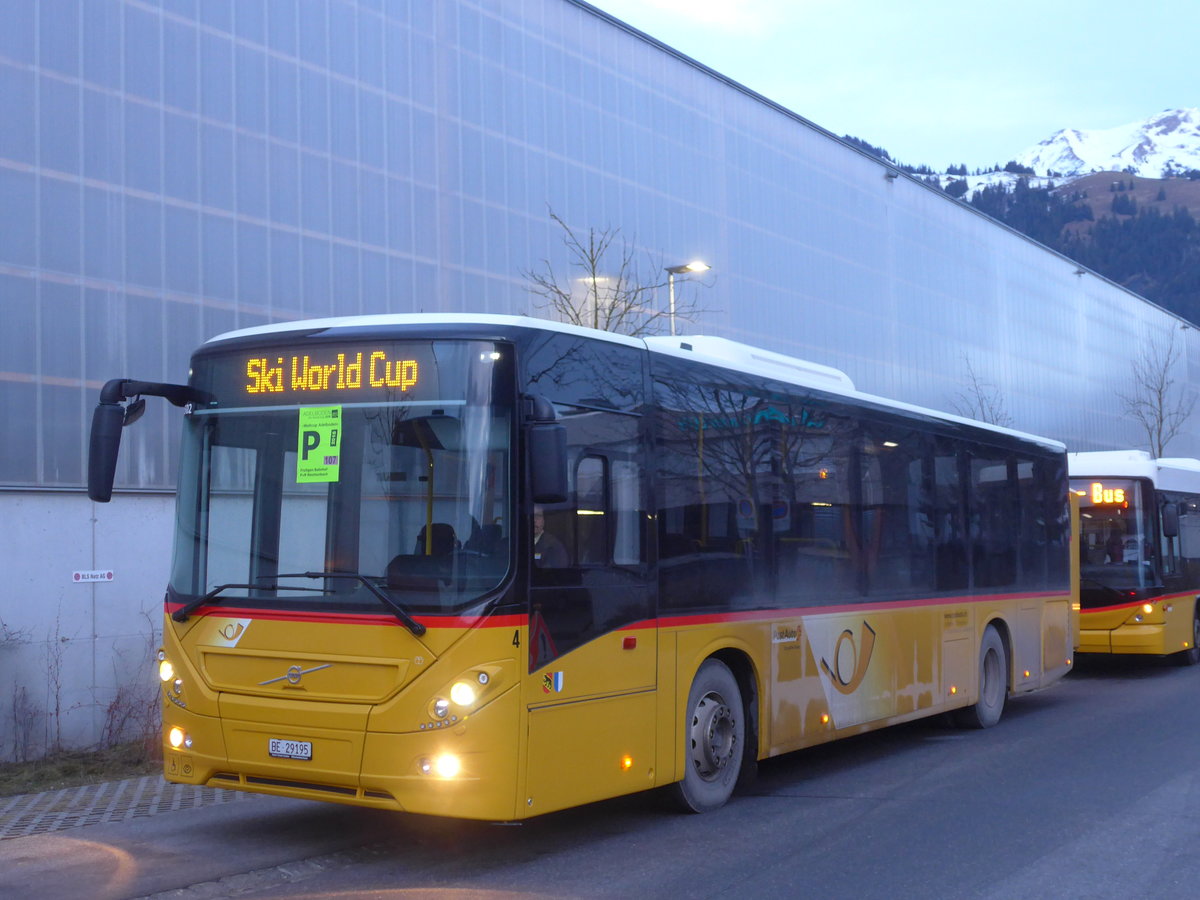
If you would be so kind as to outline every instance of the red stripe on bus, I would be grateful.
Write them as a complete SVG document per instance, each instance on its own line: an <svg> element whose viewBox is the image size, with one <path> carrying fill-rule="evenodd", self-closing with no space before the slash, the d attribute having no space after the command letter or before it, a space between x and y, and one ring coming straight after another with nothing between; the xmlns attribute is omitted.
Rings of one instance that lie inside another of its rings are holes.
<svg viewBox="0 0 1200 900"><path fill-rule="evenodd" d="M1081 610L1082 614L1105 612L1127 609L1132 609L1146 603L1155 603L1170 602L1181 600L1200 599L1195 590L1181 593L1138 599L1130 602L1101 607L1091 607Z"/></svg>
<svg viewBox="0 0 1200 900"><path fill-rule="evenodd" d="M683 614L647 619L621 626L618 631L717 623L775 619L821 614L834 614L860 611L868 612L974 603L1045 599L1064 596L1054 592L981 595L815 606L708 613ZM404 627L402 622L387 614L308 612L296 610L275 610L214 605L201 607L191 613L198 616L219 615L277 621L290 621L329 624L348 624ZM469 616L451 617L415 616L417 621L429 628L520 627L528 624L527 614L506 614L498 616ZM184 605L167 603L165 612L172 613Z"/></svg>
<svg viewBox="0 0 1200 900"><path fill-rule="evenodd" d="M276 621L290 621L310 623L392 626L404 627L403 623L391 615L377 614L318 612L308 612L296 610L275 610L214 605L201 607L191 612L193 616L216 615ZM429 628L519 627L527 624L528 616L524 614L508 614L497 616L470 616L446 617L414 616L415 620ZM166 613L170 614L181 608L183 604L167 604Z"/></svg>

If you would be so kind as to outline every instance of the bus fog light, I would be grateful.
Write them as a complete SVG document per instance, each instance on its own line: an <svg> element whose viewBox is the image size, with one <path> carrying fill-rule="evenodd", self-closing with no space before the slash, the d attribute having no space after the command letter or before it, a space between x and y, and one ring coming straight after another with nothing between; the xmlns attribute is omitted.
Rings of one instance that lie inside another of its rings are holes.
<svg viewBox="0 0 1200 900"><path fill-rule="evenodd" d="M459 775L461 771L461 762L459 758L452 754L443 754L435 759L433 765L435 771L438 776L445 778L453 778Z"/></svg>
<svg viewBox="0 0 1200 900"><path fill-rule="evenodd" d="M158 673L161 681L165 683L173 680L175 676L175 671L171 662L167 659L162 659L159 664Z"/></svg>
<svg viewBox="0 0 1200 900"><path fill-rule="evenodd" d="M452 687L450 693L450 697L453 702L460 706L470 706L475 702L476 698L475 688L470 684L464 681L455 683Z"/></svg>
<svg viewBox="0 0 1200 900"><path fill-rule="evenodd" d="M422 774L428 775L432 770L432 762L427 758L422 758L417 765Z"/></svg>
<svg viewBox="0 0 1200 900"><path fill-rule="evenodd" d="M190 747L190 737L187 736L183 729L177 726L173 726L169 731L168 736L168 740L171 746L177 749L185 745L185 741Z"/></svg>

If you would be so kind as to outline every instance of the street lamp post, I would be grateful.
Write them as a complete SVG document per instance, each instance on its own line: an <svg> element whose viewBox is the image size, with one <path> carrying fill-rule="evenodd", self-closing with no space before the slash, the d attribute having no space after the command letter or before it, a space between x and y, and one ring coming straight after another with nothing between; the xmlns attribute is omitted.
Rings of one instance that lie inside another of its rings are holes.
<svg viewBox="0 0 1200 900"><path fill-rule="evenodd" d="M670 335L676 336L676 308L674 278L678 275L708 271L712 267L700 260L695 260L689 263L665 268L668 275L669 314Z"/></svg>

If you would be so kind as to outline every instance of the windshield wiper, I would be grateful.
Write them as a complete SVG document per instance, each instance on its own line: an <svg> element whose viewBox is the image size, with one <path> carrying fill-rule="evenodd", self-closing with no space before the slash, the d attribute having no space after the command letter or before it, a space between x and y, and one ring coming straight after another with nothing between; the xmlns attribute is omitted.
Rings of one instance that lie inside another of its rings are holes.
<svg viewBox="0 0 1200 900"><path fill-rule="evenodd" d="M427 631L426 626L412 618L403 607L387 595L365 575L358 573L326 572L304 572L302 573L283 573L269 577L277 580L283 578L348 578L356 580L363 585L384 605L415 635L420 637ZM196 609L219 599L219 594L228 589L261 590L265 587L261 584L227 583L215 587L204 595L189 602L171 615L176 622L185 622ZM329 588L315 588L293 587L286 590L320 593L331 593Z"/></svg>
<svg viewBox="0 0 1200 900"><path fill-rule="evenodd" d="M334 572L311 572L280 574L274 577L281 578L296 578L301 577L314 579L323 578L349 578L357 581L368 589L381 603L389 608L397 618L416 636L420 637L427 631L426 626L411 617L401 605L382 591L368 576L360 573Z"/></svg>
<svg viewBox="0 0 1200 900"><path fill-rule="evenodd" d="M223 591L230 589L259 590L264 589L262 584L226 583L215 587L206 594L187 603L172 614L172 619L178 622L185 622L198 607L214 602ZM312 588L295 588L295 590L308 591L322 593L324 589Z"/></svg>

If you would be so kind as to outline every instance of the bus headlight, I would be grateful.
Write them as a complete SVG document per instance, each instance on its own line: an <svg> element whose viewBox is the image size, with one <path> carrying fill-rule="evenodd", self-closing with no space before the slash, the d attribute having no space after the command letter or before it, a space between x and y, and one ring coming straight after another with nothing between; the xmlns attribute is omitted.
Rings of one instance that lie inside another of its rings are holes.
<svg viewBox="0 0 1200 900"><path fill-rule="evenodd" d="M465 681L456 682L451 688L450 698L456 705L467 707L471 706L476 700L476 692L474 687Z"/></svg>
<svg viewBox="0 0 1200 900"><path fill-rule="evenodd" d="M158 673L161 681L165 683L170 682L175 679L175 670L170 660L164 657L159 663Z"/></svg>
<svg viewBox="0 0 1200 900"><path fill-rule="evenodd" d="M421 758L418 762L418 769L424 775L434 774L439 777L449 779L456 777L461 773L461 760L453 754L442 754L432 759L428 758Z"/></svg>
<svg viewBox="0 0 1200 900"><path fill-rule="evenodd" d="M516 667L508 661L502 663L492 662L458 673L454 678L443 683L437 691L433 693L426 708L429 720L420 725L421 729L435 729L447 727L477 712L489 703L513 681L513 672L505 672L506 667Z"/></svg>
<svg viewBox="0 0 1200 900"><path fill-rule="evenodd" d="M1142 606L1142 611L1146 614L1150 614L1154 612L1154 607L1151 603L1147 603Z"/></svg>

